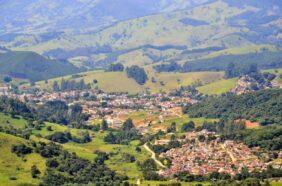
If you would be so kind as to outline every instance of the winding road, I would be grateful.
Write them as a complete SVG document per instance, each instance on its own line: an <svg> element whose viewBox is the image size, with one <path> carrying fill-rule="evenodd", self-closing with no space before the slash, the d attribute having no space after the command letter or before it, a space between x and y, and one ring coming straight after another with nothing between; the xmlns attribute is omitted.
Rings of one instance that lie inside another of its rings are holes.
<svg viewBox="0 0 282 186"><path fill-rule="evenodd" d="M167 167L163 165L162 162L159 161L156 157L155 151L154 153L148 146L146 142L143 146L150 154L151 152L151 157L156 163L158 165L163 168L165 168Z"/></svg>

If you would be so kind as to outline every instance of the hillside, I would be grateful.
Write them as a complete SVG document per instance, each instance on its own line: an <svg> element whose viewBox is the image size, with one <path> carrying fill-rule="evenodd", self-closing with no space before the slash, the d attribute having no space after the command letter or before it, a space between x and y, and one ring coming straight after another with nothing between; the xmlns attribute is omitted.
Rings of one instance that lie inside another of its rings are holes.
<svg viewBox="0 0 282 186"><path fill-rule="evenodd" d="M106 92L128 92L132 94L144 92L147 90L153 93L156 93L162 91L170 91L177 88L181 86L186 86L191 85L200 81L205 84L207 84L218 81L222 79L224 74L221 72L204 72L182 73L156 73L148 68L146 71L148 75L149 79L145 85L141 85L137 84L134 80L127 77L126 72L114 72L92 71L79 74L83 77L74 78L71 76L67 76L63 77L64 79L68 79L78 81L82 79L87 83L92 83L95 78L99 82L96 84L92 84L92 88L97 87L102 90ZM37 84L44 89L51 89L52 85L55 80L60 81L62 78L62 77L49 80L47 84L42 81ZM156 81L152 82L152 77Z"/></svg>
<svg viewBox="0 0 282 186"><path fill-rule="evenodd" d="M8 75L17 78L27 79L35 81L52 78L57 76L61 76L65 75L79 72L79 69L71 64L65 61L53 60L46 58L40 55L33 52L9 52L0 54L0 74L4 75Z"/></svg>
<svg viewBox="0 0 282 186"><path fill-rule="evenodd" d="M281 37L278 32L281 28L281 3L277 0L268 1L266 0L260 0L255 3L252 1L233 1L229 0L205 1L173 1L135 1L131 3L125 0L123 0L120 5L109 1L110 6L106 6L102 1L96 1L89 5L84 12L94 11L98 8L104 10L104 14L108 14L107 20L112 23L98 30L91 30L89 25L95 27L101 22L94 19L90 19L94 16L90 13L85 16L85 22L79 21L86 27L80 26L81 30L75 33L71 32L65 28L61 28L56 24L47 24L48 20L44 25L48 25L57 31L43 34L37 32L33 34L14 33L11 31L7 34L0 36L0 41L4 46L18 50L25 50L34 51L44 55L61 59L68 59L75 64L80 66L84 66L91 69L95 68L104 67L114 62L121 62L126 65L137 64L143 65L174 61L182 64L188 61L194 61L203 58L229 54L239 55L249 53L260 52L264 50L276 51L280 49ZM66 24L59 24L59 25L68 27L71 19L74 22L78 21L80 17L76 14L68 19L67 14L60 19ZM59 4L52 2L48 10L50 12L54 11ZM67 5L71 12L73 6L78 6L79 2L74 2ZM39 3L34 10L40 10L44 5ZM129 10L118 11L122 7L127 7ZM96 19L101 19L95 13ZM107 24L106 20L102 19L104 23ZM103 13L98 11L98 15ZM124 15L119 15L121 11ZM61 13L67 13L62 10ZM58 18L53 19L56 22Z"/></svg>
<svg viewBox="0 0 282 186"><path fill-rule="evenodd" d="M18 137L13 136L8 134L0 133L0 146L1 150L0 157L1 160L0 165L0 179L1 185L6 186L15 185L22 184L20 185L27 184L39 184L40 180L32 178L31 173L31 166L35 165L39 168L42 173L44 173L45 169L45 161L39 154L33 153L28 155L23 158L21 157L17 157L17 155L11 152L12 145L24 144L28 144L30 142L28 141Z"/></svg>
<svg viewBox="0 0 282 186"><path fill-rule="evenodd" d="M26 32L28 33L33 32L62 31L66 30L79 31L102 28L115 22L134 18L157 13L162 12L179 10L180 9L193 7L211 0L191 0L188 2L184 0L161 0L149 1L137 0L133 1L129 0L120 0L118 3L114 0L66 0L54 1L50 0L40 1L31 0L17 1L9 1L1 2L0 13L0 17L4 18L0 24L0 30L5 33L16 32ZM24 11L16 11L20 9Z"/></svg>

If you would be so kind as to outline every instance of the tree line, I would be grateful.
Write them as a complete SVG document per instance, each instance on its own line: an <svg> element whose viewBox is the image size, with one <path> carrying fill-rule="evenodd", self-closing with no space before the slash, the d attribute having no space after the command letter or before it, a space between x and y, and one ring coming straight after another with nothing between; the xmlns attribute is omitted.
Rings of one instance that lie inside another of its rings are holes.
<svg viewBox="0 0 282 186"><path fill-rule="evenodd" d="M54 81L52 86L53 90L54 91L58 92L59 91L65 91L76 90L80 90L91 89L91 85L90 83L86 84L82 78L79 82L77 82L74 80L65 80L64 78L62 79L61 80L59 84L58 81Z"/></svg>
<svg viewBox="0 0 282 186"><path fill-rule="evenodd" d="M191 117L219 118L228 118L234 120L240 119L244 119L254 121L259 121L261 125L276 124L274 123L281 124L282 116L282 91L279 89L269 89L245 94L241 95L235 95L231 93L224 94L218 97L214 96L210 96L205 98L200 102L196 104L192 105L188 105L184 107L184 112L188 114Z"/></svg>

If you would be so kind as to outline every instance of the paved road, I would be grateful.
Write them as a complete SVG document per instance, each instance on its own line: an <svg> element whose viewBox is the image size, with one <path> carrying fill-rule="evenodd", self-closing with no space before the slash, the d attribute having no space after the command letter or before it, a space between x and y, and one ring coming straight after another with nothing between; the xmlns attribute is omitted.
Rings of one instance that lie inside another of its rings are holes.
<svg viewBox="0 0 282 186"><path fill-rule="evenodd" d="M160 167L165 168L167 167L163 165L156 157L155 151L154 153L148 146L146 142L143 146L148 152L152 154L151 157Z"/></svg>

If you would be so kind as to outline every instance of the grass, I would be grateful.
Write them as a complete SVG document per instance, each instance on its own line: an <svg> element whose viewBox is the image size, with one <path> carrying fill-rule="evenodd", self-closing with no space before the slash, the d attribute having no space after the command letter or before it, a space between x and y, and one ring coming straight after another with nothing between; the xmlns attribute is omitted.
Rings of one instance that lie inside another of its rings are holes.
<svg viewBox="0 0 282 186"><path fill-rule="evenodd" d="M170 91L174 89L178 88L182 86L186 86L190 85L199 81L203 83L210 83L216 81L217 81L223 78L223 72L201 72L181 73L153 73L149 71L149 79L145 85L146 87L150 89L150 91L154 93L162 91ZM155 83L154 83L150 80L153 76L157 82ZM160 84L163 83L164 85Z"/></svg>
<svg viewBox="0 0 282 186"><path fill-rule="evenodd" d="M166 126L166 127L170 126L172 122L175 122L176 123L177 131L180 132L181 130L181 128L184 123L188 123L189 121L193 121L195 123L195 127L200 126L205 122L212 122L217 121L217 119L213 119L199 118L191 118L187 115L183 115L182 117L174 117L166 119L162 125Z"/></svg>
<svg viewBox="0 0 282 186"><path fill-rule="evenodd" d="M16 118L11 118L11 116L10 115L6 115L2 113L0 113L0 126L6 126L10 125L16 128L24 128L27 123L27 121L23 119L22 118L17 116Z"/></svg>
<svg viewBox="0 0 282 186"><path fill-rule="evenodd" d="M213 94L219 95L223 93L229 92L232 88L234 88L238 79L237 78L234 78L230 79L225 79L208 84L207 84L203 86L198 87L197 90L201 93L208 95L215 95Z"/></svg>
<svg viewBox="0 0 282 186"><path fill-rule="evenodd" d="M243 46L231 48L215 52L212 53L202 58L212 58L224 55L236 55L252 53L259 52L266 50L271 51L277 51L277 50L274 46L270 45L246 45L248 46Z"/></svg>
<svg viewBox="0 0 282 186"><path fill-rule="evenodd" d="M271 186L282 186L282 181L272 181L271 183L270 181Z"/></svg>
<svg viewBox="0 0 282 186"><path fill-rule="evenodd" d="M94 78L95 79L99 82L97 84L93 85L93 88L97 86L100 90L101 89L106 92L128 92L133 94L144 91L143 90L143 88L139 85L132 79L130 79L127 77L125 72L112 72L96 71L92 71L90 72L82 73L83 77L81 78L77 78L74 80L78 81L82 79L83 78L86 84L87 83L93 83ZM42 81L37 83L39 86L46 89L51 89L52 85L55 80L59 82L63 78L55 78L57 79L53 79L49 80L48 84L46 84ZM65 76L64 79L72 79L71 76Z"/></svg>
<svg viewBox="0 0 282 186"><path fill-rule="evenodd" d="M108 132L89 132L92 137L92 142L82 144L71 142L66 143L62 145L64 149L70 152L75 152L79 157L87 159L93 161L96 156L95 152L97 150L113 154L110 159L105 162L111 169L117 171L117 172L126 174L130 179L136 179L141 177L142 175L135 163L126 163L122 161L122 154L127 153L135 156L136 160L143 161L151 156L141 147L142 151L141 153L136 153L135 148L139 145L139 141L134 141L127 145L112 144L108 144L103 141L104 136L108 134ZM56 124L52 124L48 123L47 126L51 124L53 131L64 131L67 129L65 126L61 126ZM45 127L40 131L35 132L43 136L51 133L46 131ZM71 133L77 134L83 130L77 129L71 129ZM34 136L32 137L37 141L46 141L42 138L37 138Z"/></svg>
<svg viewBox="0 0 282 186"><path fill-rule="evenodd" d="M205 83L209 83L221 80L223 77L223 72L202 72L180 73L157 73L151 68L146 68L149 79L145 85L141 85L137 84L134 80L127 77L126 72L112 72L96 71L92 71L84 73L80 73L83 77L73 79L73 80L78 81L84 79L85 83L92 83L94 79L95 79L99 82L94 85L92 84L92 88L97 87L102 90L106 92L127 92L133 94L145 92L145 90L149 90L153 93L164 91L170 91L177 88L181 86L187 86L199 81ZM37 85L43 89L50 90L54 81L61 81L62 77L49 80L47 84L43 81L37 82ZM151 82L152 77L156 78L156 83ZM65 76L64 79L72 79L72 77L70 76Z"/></svg>
<svg viewBox="0 0 282 186"><path fill-rule="evenodd" d="M14 185L23 184L38 185L40 181L40 179L36 179L32 178L30 170L31 170L31 166L36 165L41 172L41 177L44 173L45 169L45 159L44 159L39 155L34 153L27 155L23 158L18 157L13 153L11 151L11 146L14 144L26 144L29 142L21 138L15 137L11 135L0 133L0 146L1 150L0 157L0 180L1 186L10 186ZM11 180L10 178L15 176L16 180Z"/></svg>

